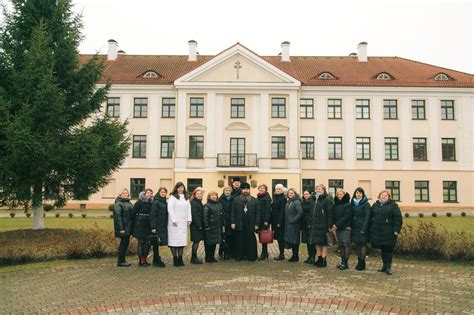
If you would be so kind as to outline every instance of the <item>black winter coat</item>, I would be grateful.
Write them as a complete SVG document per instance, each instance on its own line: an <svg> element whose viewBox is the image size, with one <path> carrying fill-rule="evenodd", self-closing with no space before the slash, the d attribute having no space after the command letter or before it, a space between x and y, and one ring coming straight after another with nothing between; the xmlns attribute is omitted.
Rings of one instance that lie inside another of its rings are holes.
<svg viewBox="0 0 474 315"><path fill-rule="evenodd" d="M353 199L351 204L352 210L352 216L353 214L352 222L351 241L355 243L367 243L369 238L369 229L371 214L371 207L366 196L360 201L358 206L356 206Z"/></svg>
<svg viewBox="0 0 474 315"><path fill-rule="evenodd" d="M133 236L139 239L145 239L151 235L150 217L152 202L152 200L146 199L145 195L141 193L138 199L133 208L135 218L134 223L133 232Z"/></svg>
<svg viewBox="0 0 474 315"><path fill-rule="evenodd" d="M205 236L204 234L203 217L203 206L202 201L197 199L193 199L191 202L191 207L192 221L190 225L191 239L192 242L204 240Z"/></svg>
<svg viewBox="0 0 474 315"><path fill-rule="evenodd" d="M218 201L213 201L209 200L207 204L204 206L203 215L204 221L203 219L205 234L205 241L206 245L215 245L220 244L222 240L223 220L223 211L222 204Z"/></svg>
<svg viewBox="0 0 474 315"><path fill-rule="evenodd" d="M284 241L285 213L285 206L287 201L285 196L282 192L282 194L274 194L271 207L272 207L271 214L271 221L272 229L275 233L274 234L274 238L279 241ZM277 227L278 224L281 227Z"/></svg>
<svg viewBox="0 0 474 315"><path fill-rule="evenodd" d="M118 196L115 201L114 209L113 213L114 221L114 229L116 237L126 236L130 236L132 233L134 215L133 210L133 206L129 199L124 199ZM125 231L125 234L120 234L121 229Z"/></svg>
<svg viewBox="0 0 474 315"><path fill-rule="evenodd" d="M351 226L352 220L352 212L350 200L350 195L346 192L341 201L336 197L334 200L334 204L332 209L333 219L333 224L336 225L338 231L341 231Z"/></svg>
<svg viewBox="0 0 474 315"><path fill-rule="evenodd" d="M301 223L303 216L303 211L301 202L298 196L294 196L293 198L288 200L285 207L285 227L284 238L285 242L291 244L295 244L295 245L300 243Z"/></svg>
<svg viewBox="0 0 474 315"><path fill-rule="evenodd" d="M168 217L167 202L166 198L164 198L156 194L153 201L150 216L150 223L151 229L156 229L158 237L159 237L160 241L159 245L168 245L168 227L167 229L168 221Z"/></svg>
<svg viewBox="0 0 474 315"><path fill-rule="evenodd" d="M245 199L243 195L241 195L233 200L232 207L231 219L231 223L236 225L235 231L242 231L243 222L244 208L245 204L244 201ZM255 226L260 226L260 220L261 216L259 204L256 198L249 196L250 200L247 205L247 213L249 217L249 221L250 229L253 230Z"/></svg>
<svg viewBox="0 0 474 315"><path fill-rule="evenodd" d="M308 226L307 241L308 244L314 244L327 245L327 239L326 234L333 225L332 211L333 203L328 197L327 193L322 194L324 195L320 195L318 200L313 200L311 209L309 213L307 222Z"/></svg>
<svg viewBox="0 0 474 315"><path fill-rule="evenodd" d="M302 221L302 243L307 243L308 229L309 216L310 216L311 209L313 205L313 197L308 200L307 200L303 198L302 201L303 216Z"/></svg>
<svg viewBox="0 0 474 315"><path fill-rule="evenodd" d="M371 243L376 247L383 246L395 246L397 238L394 234L394 232L400 233L402 225L402 217L401 212L396 202L390 200L383 204L377 201L373 204L371 211L370 230L370 234L369 238Z"/></svg>
<svg viewBox="0 0 474 315"><path fill-rule="evenodd" d="M219 199L220 204L221 203L223 210L224 215L223 218L223 224L225 228L225 234L229 236L232 235L232 231L230 225L231 220L232 204L233 199L232 196L227 197L223 194L222 194Z"/></svg>
<svg viewBox="0 0 474 315"><path fill-rule="evenodd" d="M267 192L261 196L257 195L257 198L259 203L261 215L259 229L265 229L264 222L268 223L267 228L269 228L271 216L271 205L272 201L270 196Z"/></svg>

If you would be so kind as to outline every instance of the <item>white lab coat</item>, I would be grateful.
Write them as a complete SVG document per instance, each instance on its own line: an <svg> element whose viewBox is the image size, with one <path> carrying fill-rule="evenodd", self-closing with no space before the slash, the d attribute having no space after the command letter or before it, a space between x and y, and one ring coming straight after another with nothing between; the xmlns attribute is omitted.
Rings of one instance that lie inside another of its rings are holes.
<svg viewBox="0 0 474 315"><path fill-rule="evenodd" d="M179 194L179 200L172 195L169 199L168 202L168 246L173 247L181 247L187 245L188 237L188 222L192 221L190 201L186 200L183 194ZM176 222L177 226L172 225Z"/></svg>

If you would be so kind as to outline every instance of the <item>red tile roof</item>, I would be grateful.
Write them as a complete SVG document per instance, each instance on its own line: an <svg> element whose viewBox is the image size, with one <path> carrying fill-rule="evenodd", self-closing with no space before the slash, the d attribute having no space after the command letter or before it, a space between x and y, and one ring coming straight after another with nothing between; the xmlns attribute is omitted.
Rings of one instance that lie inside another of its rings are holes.
<svg viewBox="0 0 474 315"><path fill-rule="evenodd" d="M451 87L474 88L474 75L431 65L399 57L368 57L368 62L358 62L357 57L350 57L290 56L291 62L281 62L281 56L262 56L266 61L290 75L306 86L374 86L397 87ZM106 61L106 66L101 83L111 80L112 84L168 85L172 85L176 79L191 71L215 57L207 55L198 55L197 62L187 62L188 55L124 55L120 54L115 61ZM445 73L453 79L449 81L435 81L434 76L439 73ZM323 72L329 72L338 79L332 80L321 80L317 77ZM376 80L375 77L382 72L386 72L396 79L393 80ZM142 78L143 74L149 70L157 72L161 77L157 78ZM80 55L80 61L84 62L92 57L92 55ZM101 57L106 59L106 55Z"/></svg>

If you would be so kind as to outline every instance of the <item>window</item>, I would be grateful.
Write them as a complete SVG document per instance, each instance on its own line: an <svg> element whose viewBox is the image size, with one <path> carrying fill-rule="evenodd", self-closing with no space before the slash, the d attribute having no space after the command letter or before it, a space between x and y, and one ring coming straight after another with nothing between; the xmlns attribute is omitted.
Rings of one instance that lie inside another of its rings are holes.
<svg viewBox="0 0 474 315"><path fill-rule="evenodd" d="M393 80L393 78L390 74L383 72L379 74L378 74L376 78L378 80Z"/></svg>
<svg viewBox="0 0 474 315"><path fill-rule="evenodd" d="M413 138L413 157L414 161L427 161L427 139L425 138Z"/></svg>
<svg viewBox="0 0 474 315"><path fill-rule="evenodd" d="M415 201L418 202L429 202L429 181L415 181Z"/></svg>
<svg viewBox="0 0 474 315"><path fill-rule="evenodd" d="M356 140L356 156L357 160L370 160L371 158L371 141L370 137L357 137Z"/></svg>
<svg viewBox="0 0 474 315"><path fill-rule="evenodd" d="M455 181L443 181L443 202L447 203L452 202L457 202L457 182Z"/></svg>
<svg viewBox="0 0 474 315"><path fill-rule="evenodd" d="M152 71L148 71L142 76L145 78L159 78L159 76L156 72Z"/></svg>
<svg viewBox="0 0 474 315"><path fill-rule="evenodd" d="M231 138L230 141L230 165L233 166L245 166L246 159L245 150L245 138Z"/></svg>
<svg viewBox="0 0 474 315"><path fill-rule="evenodd" d="M190 136L189 139L189 158L194 159L201 159L203 158L204 144L204 136Z"/></svg>
<svg viewBox="0 0 474 315"><path fill-rule="evenodd" d="M328 119L342 119L342 100L340 99L329 99L328 102Z"/></svg>
<svg viewBox="0 0 474 315"><path fill-rule="evenodd" d="M138 198L140 193L141 192L145 190L145 178L131 178L130 181L130 197L133 198Z"/></svg>
<svg viewBox="0 0 474 315"><path fill-rule="evenodd" d="M415 120L424 120L426 119L425 110L425 101L423 100L412 100L412 119Z"/></svg>
<svg viewBox="0 0 474 315"><path fill-rule="evenodd" d="M313 109L313 99L301 99L300 102L300 118L303 119L310 119L314 118Z"/></svg>
<svg viewBox="0 0 474 315"><path fill-rule="evenodd" d="M203 118L204 116L204 98L200 97L199 98L193 97L191 98L190 99L190 118Z"/></svg>
<svg viewBox="0 0 474 315"><path fill-rule="evenodd" d="M162 98L162 118L174 118L175 116L175 98Z"/></svg>
<svg viewBox="0 0 474 315"><path fill-rule="evenodd" d="M441 119L444 120L454 120L454 101L452 100L442 100L441 103Z"/></svg>
<svg viewBox="0 0 474 315"><path fill-rule="evenodd" d="M282 184L284 187L288 187L287 180L288 179L272 179L272 195L275 191L275 186L278 184Z"/></svg>
<svg viewBox="0 0 474 315"><path fill-rule="evenodd" d="M301 194L302 196L304 191L309 191L307 192L313 193L315 189L315 179L302 179L302 192Z"/></svg>
<svg viewBox="0 0 474 315"><path fill-rule="evenodd" d="M203 182L202 178L188 178L187 181L187 192L188 190L189 194L193 194L192 193L195 189L199 187L203 187Z"/></svg>
<svg viewBox="0 0 474 315"><path fill-rule="evenodd" d="M174 150L174 141L175 137L173 136L161 136L161 158L172 158L172 157Z"/></svg>
<svg viewBox="0 0 474 315"><path fill-rule="evenodd" d="M333 160L338 160L342 159L342 137L328 137L328 159Z"/></svg>
<svg viewBox="0 0 474 315"><path fill-rule="evenodd" d="M454 138L442 138L442 160L445 161L455 161L456 159L455 140Z"/></svg>
<svg viewBox="0 0 474 315"><path fill-rule="evenodd" d="M356 102L356 119L370 119L370 101L367 99L357 99Z"/></svg>
<svg viewBox="0 0 474 315"><path fill-rule="evenodd" d="M386 137L385 140L385 160L398 160L399 158L398 142L398 138L394 137Z"/></svg>
<svg viewBox="0 0 474 315"><path fill-rule="evenodd" d="M321 80L333 80L334 78L334 76L327 72L324 72L320 74L318 78Z"/></svg>
<svg viewBox="0 0 474 315"><path fill-rule="evenodd" d="M285 159L286 153L286 143L285 145L286 140L285 137L279 136L273 136L272 139L272 159Z"/></svg>
<svg viewBox="0 0 474 315"><path fill-rule="evenodd" d="M439 73L435 76L434 80L437 81L448 81L452 79L447 75L448 74L443 73Z"/></svg>
<svg viewBox="0 0 474 315"><path fill-rule="evenodd" d="M243 98L232 98L231 101L231 118L245 118L245 99Z"/></svg>
<svg viewBox="0 0 474 315"><path fill-rule="evenodd" d="M300 148L302 156L302 159L314 159L314 137L301 137L300 140Z"/></svg>
<svg viewBox="0 0 474 315"><path fill-rule="evenodd" d="M132 157L135 158L146 158L146 136L144 135L136 135L138 136L133 136L133 148Z"/></svg>
<svg viewBox="0 0 474 315"><path fill-rule="evenodd" d="M343 189L343 182L345 182L341 179L329 179L328 184L328 194L331 194L334 198L336 195L336 191L339 189Z"/></svg>
<svg viewBox="0 0 474 315"><path fill-rule="evenodd" d="M272 98L272 118L285 118L286 116L286 99L284 98Z"/></svg>
<svg viewBox="0 0 474 315"><path fill-rule="evenodd" d="M111 117L119 117L120 111L120 98L118 97L111 97L107 98L107 107L106 111L108 116Z"/></svg>
<svg viewBox="0 0 474 315"><path fill-rule="evenodd" d="M384 100L384 119L398 119L397 102L397 100Z"/></svg>
<svg viewBox="0 0 474 315"><path fill-rule="evenodd" d="M385 189L391 194L392 198L392 200L396 201L400 201L400 181L396 181L388 180L390 181L385 181Z"/></svg>
<svg viewBox="0 0 474 315"><path fill-rule="evenodd" d="M134 98L134 118L146 118L147 116L148 99L146 98Z"/></svg>

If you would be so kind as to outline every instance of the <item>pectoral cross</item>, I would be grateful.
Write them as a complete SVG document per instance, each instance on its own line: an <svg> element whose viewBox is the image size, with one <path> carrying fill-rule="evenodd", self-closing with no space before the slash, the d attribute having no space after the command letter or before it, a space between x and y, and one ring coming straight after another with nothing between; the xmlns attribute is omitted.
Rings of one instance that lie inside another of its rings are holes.
<svg viewBox="0 0 474 315"><path fill-rule="evenodd" d="M235 63L234 68L236 68L236 78L239 79L239 69L242 68L241 64L239 60L238 59Z"/></svg>

